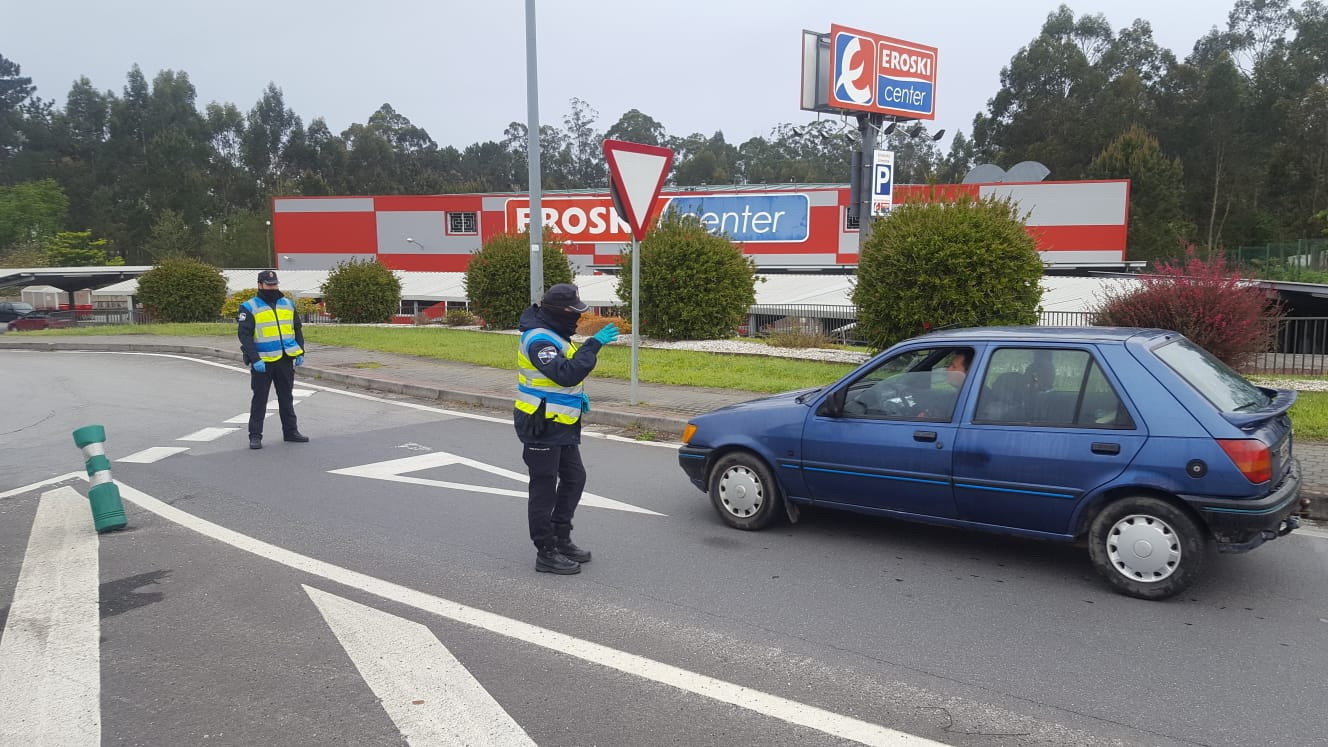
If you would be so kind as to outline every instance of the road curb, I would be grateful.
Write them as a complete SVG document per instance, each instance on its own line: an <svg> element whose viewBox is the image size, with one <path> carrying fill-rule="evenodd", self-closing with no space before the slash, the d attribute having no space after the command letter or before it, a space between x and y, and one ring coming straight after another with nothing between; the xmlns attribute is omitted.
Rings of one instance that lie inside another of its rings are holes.
<svg viewBox="0 0 1328 747"><path fill-rule="evenodd" d="M513 407L513 397L401 382L304 364L300 371L302 376L323 382L376 392L396 394L427 400L454 402L507 412ZM0 349L17 349L41 351L64 351L105 352L110 351L167 353L184 354L242 363L242 353L208 346L159 343L126 343L104 344L58 340L0 340ZM681 433L688 419L684 416L636 413L598 406L582 418L587 424L676 434Z"/></svg>

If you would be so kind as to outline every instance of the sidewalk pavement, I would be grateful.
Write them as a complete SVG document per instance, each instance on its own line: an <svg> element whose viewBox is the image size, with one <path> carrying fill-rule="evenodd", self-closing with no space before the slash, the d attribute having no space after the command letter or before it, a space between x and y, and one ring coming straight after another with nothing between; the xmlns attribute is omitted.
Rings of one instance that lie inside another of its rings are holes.
<svg viewBox="0 0 1328 747"><path fill-rule="evenodd" d="M300 368L297 379L315 379L323 383L404 395L416 398L468 404L507 413L511 411L516 371L435 359L310 343L307 347L308 362ZM584 418L588 425L610 426L659 439L676 439L691 416L762 396L748 391L637 382L637 404L631 404L630 383L624 380L592 378L586 383L593 409ZM0 337L0 349L155 352L198 356L240 363L242 357L234 338L143 335L118 335L75 337L30 337L7 335ZM1298 441L1294 447L1304 475L1302 494L1310 499L1310 517L1328 520L1328 442Z"/></svg>

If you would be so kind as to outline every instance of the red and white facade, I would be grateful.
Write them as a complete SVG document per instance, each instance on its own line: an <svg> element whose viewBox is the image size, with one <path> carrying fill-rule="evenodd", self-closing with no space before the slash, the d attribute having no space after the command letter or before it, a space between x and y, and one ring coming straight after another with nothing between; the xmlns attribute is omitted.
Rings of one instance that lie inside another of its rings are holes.
<svg viewBox="0 0 1328 747"><path fill-rule="evenodd" d="M522 232L529 222L529 199L527 194L496 193L411 196L282 197L273 199L273 239L280 269L321 271L349 258L376 259L391 268L407 271L463 272L472 253L494 234ZM859 234L848 222L849 187L838 185L753 185L737 187L665 188L658 198L658 215L672 208L699 215L708 226L733 237L763 270L850 270L857 266ZM1008 197L1018 205L1044 261L1052 269L1122 267L1126 261L1129 183L1123 180L1095 181L895 186L895 204L958 195ZM544 224L567 241L566 251L579 273L614 268L625 245L630 244L630 228L615 214L610 195L606 192L546 192L542 201Z"/></svg>

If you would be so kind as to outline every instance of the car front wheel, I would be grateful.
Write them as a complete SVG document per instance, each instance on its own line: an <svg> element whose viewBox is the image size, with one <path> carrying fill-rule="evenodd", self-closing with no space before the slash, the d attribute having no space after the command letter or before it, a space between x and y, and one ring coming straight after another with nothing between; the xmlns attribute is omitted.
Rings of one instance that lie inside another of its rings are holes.
<svg viewBox="0 0 1328 747"><path fill-rule="evenodd" d="M1183 591L1195 582L1201 573L1208 550L1207 536L1193 518L1176 506L1161 499L1141 496L1122 499L1108 505L1094 518L1089 531L1089 550L1094 566L1115 589L1129 596L1150 600L1165 599Z"/></svg>
<svg viewBox="0 0 1328 747"><path fill-rule="evenodd" d="M720 458L711 470L709 493L713 504L721 519L730 526L744 530L759 530L769 525L782 512L782 498L777 485L767 465L756 456L743 452L735 452Z"/></svg>

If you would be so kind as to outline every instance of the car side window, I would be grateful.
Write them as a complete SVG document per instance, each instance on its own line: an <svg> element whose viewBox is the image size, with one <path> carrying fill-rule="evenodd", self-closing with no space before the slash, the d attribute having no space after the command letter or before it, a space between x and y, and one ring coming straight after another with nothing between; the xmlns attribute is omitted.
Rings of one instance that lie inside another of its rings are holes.
<svg viewBox="0 0 1328 747"><path fill-rule="evenodd" d="M1081 349L1001 348L993 351L984 376L974 417L974 423L1034 425L1060 427L1132 428L1133 423L1107 378L1090 352Z"/></svg>
<svg viewBox="0 0 1328 747"><path fill-rule="evenodd" d="M889 358L848 385L845 395L843 416L852 418L914 420L944 422L951 419L974 352L968 347L911 350Z"/></svg>

